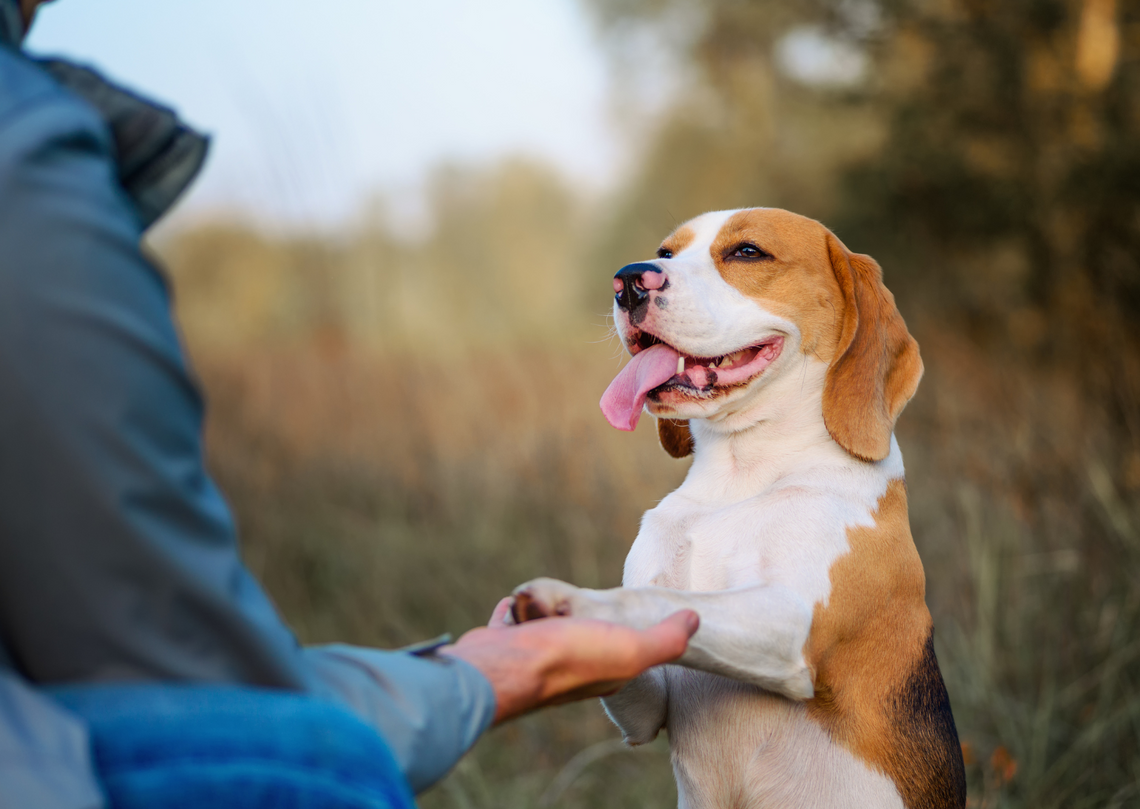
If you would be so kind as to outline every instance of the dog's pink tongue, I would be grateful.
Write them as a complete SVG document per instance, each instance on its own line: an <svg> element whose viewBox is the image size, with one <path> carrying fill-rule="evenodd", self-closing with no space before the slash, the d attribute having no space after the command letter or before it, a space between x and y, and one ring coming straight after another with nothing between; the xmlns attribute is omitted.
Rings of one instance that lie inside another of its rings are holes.
<svg viewBox="0 0 1140 809"><path fill-rule="evenodd" d="M603 395L600 406L608 422L619 430L632 431L638 422L649 391L661 385L675 375L679 356L678 352L663 344L656 344L635 355L611 383Z"/></svg>

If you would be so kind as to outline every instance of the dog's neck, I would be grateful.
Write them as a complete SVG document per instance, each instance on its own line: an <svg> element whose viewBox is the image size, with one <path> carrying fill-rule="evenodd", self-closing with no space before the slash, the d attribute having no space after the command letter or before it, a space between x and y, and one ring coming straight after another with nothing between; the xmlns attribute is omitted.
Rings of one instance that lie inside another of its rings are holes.
<svg viewBox="0 0 1140 809"><path fill-rule="evenodd" d="M694 440L694 460L684 488L696 489L694 495L718 500L751 496L768 488L775 482L792 474L816 466L841 466L864 463L852 457L835 442L827 431L822 412L822 394L827 365L804 357L801 363L786 368L766 386L751 393L729 412L710 419L691 420L690 425Z"/></svg>

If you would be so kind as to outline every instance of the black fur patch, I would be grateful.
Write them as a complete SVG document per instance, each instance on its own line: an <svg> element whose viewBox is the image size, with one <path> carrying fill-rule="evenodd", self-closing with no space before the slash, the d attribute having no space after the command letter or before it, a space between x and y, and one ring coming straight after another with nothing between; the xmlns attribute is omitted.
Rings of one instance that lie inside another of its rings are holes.
<svg viewBox="0 0 1140 809"><path fill-rule="evenodd" d="M960 809L966 805L966 789L964 763L948 696L935 655L932 628L920 657L905 684L892 699L893 720L897 738L892 757L896 757L894 772L904 774L898 786L907 809Z"/></svg>

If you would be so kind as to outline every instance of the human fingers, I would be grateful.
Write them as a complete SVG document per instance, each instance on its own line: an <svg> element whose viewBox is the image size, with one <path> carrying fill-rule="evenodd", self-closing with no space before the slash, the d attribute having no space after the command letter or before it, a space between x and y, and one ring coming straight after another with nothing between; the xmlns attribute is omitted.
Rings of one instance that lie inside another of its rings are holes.
<svg viewBox="0 0 1140 809"><path fill-rule="evenodd" d="M616 682L631 679L651 667L676 660L685 652L689 639L699 629L699 615L691 610L683 610L644 630L594 620L578 619L561 619L549 622L539 622L550 635L564 629L563 638L554 642L563 652L560 669L565 678L561 683L570 690L599 683Z"/></svg>
<svg viewBox="0 0 1140 809"><path fill-rule="evenodd" d="M459 657L478 668L490 681L496 693L496 723L541 706L612 694L628 681L650 667L671 661L683 654L689 637L697 630L700 620L694 611L684 610L643 631L597 620L566 618L530 622L517 626L495 625L495 620L505 608L501 600L492 617L492 627L467 632L454 646L444 647L439 653Z"/></svg>
<svg viewBox="0 0 1140 809"><path fill-rule="evenodd" d="M584 696L608 693L649 668L675 660L684 653L689 639L699 626L699 616L691 610L683 610L644 630L590 619L555 619L524 624L520 628L531 643L553 651L544 684L550 697L573 693Z"/></svg>
<svg viewBox="0 0 1140 809"><path fill-rule="evenodd" d="M659 623L639 633L638 664L646 668L675 660L686 651L689 639L699 630L700 622L699 614L692 610L682 610L669 616Z"/></svg>
<svg viewBox="0 0 1140 809"><path fill-rule="evenodd" d="M496 606L488 622L487 626L492 629L501 629L510 626L507 621L507 617L510 613L513 601L512 597L507 596L500 600Z"/></svg>

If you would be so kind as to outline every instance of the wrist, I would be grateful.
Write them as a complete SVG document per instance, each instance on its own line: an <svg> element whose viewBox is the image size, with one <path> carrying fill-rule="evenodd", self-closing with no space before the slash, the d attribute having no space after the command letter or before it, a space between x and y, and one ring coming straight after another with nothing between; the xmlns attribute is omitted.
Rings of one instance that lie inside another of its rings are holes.
<svg viewBox="0 0 1140 809"><path fill-rule="evenodd" d="M516 627L505 629L477 629L467 633L454 645L441 647L437 653L458 658L474 667L486 678L494 692L496 701L495 724L527 712L539 706L555 693L552 689L558 679L556 675L565 653L557 644L535 643L535 632Z"/></svg>

